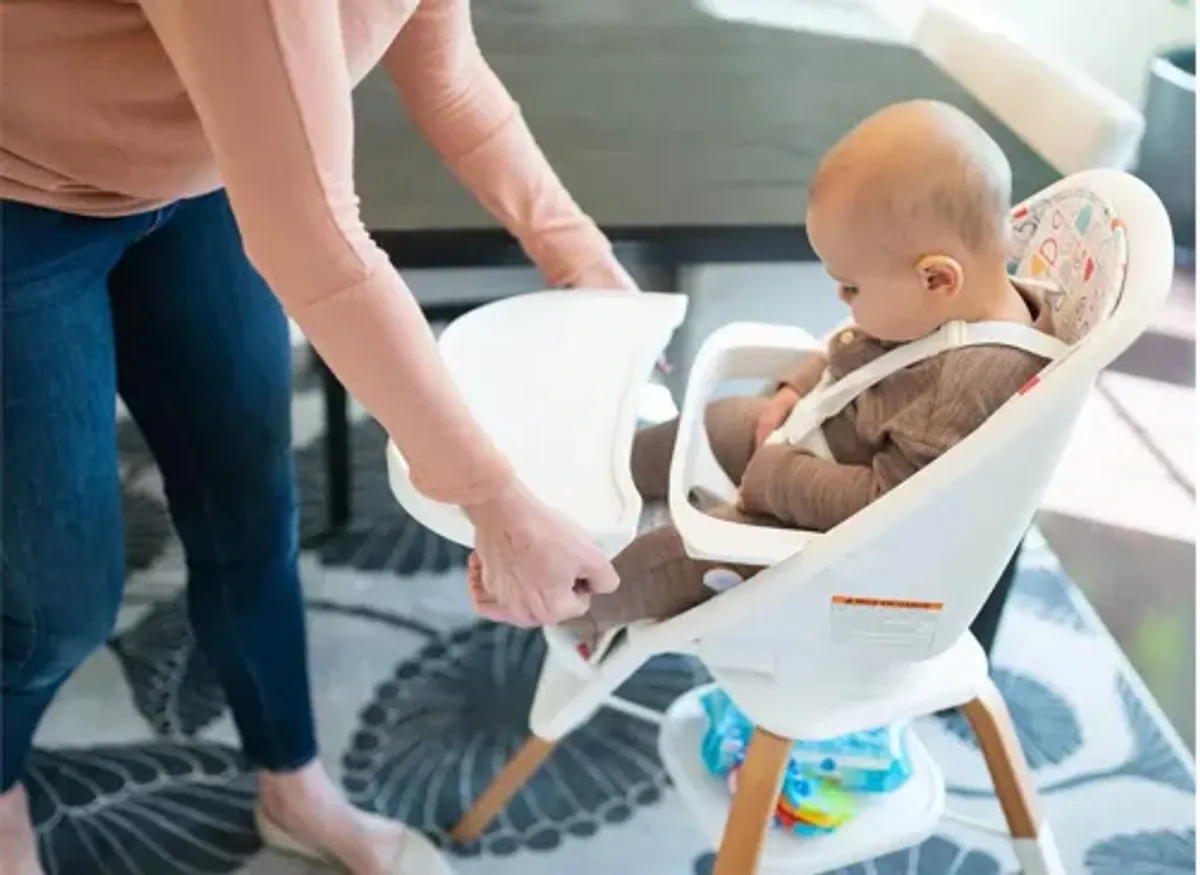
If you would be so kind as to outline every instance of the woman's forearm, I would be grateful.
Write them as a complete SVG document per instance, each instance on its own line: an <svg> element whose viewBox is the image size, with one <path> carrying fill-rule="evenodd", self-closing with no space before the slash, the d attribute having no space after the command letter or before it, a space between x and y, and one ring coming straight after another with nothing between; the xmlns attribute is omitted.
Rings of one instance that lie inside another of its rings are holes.
<svg viewBox="0 0 1200 875"><path fill-rule="evenodd" d="M515 102L481 55L471 24L469 0L423 0L386 54L385 63L412 120L459 179L467 186L483 206L519 240L523 248L551 283L557 286L585 285L633 289L634 284L614 256L609 241L570 196L535 141Z"/></svg>
<svg viewBox="0 0 1200 875"><path fill-rule="evenodd" d="M470 505L495 496L512 478L511 468L468 411L447 373L424 315L413 296L382 252L375 272L359 284L292 310L293 318L353 395L379 420L409 462L414 485L428 497L454 504Z"/></svg>
<svg viewBox="0 0 1200 875"><path fill-rule="evenodd" d="M512 480L511 469L466 409L438 354L432 334L411 293L362 225L352 174L353 134L349 77L341 39L338 4L317 0L141 0L197 111L226 186L249 257L333 371L389 432L409 461L417 487L434 499L467 505L493 497Z"/></svg>

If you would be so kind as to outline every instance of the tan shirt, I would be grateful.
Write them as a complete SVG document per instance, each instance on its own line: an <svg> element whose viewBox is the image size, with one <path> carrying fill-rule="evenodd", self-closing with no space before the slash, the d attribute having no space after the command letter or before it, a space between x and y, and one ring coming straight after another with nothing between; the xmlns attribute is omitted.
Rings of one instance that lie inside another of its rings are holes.
<svg viewBox="0 0 1200 875"><path fill-rule="evenodd" d="M976 429L1044 367L1047 361L1025 350L1003 346L971 346L942 353L883 379L822 425L835 462L821 459L785 444L765 446L754 452L741 483L742 509L750 514L767 516L804 530L825 531L839 524L940 456ZM810 357L785 381L803 396L816 386L827 367L835 381L894 348L851 328L837 334L828 345L827 354ZM1037 290L1021 288L1037 329L1054 336L1050 310Z"/></svg>
<svg viewBox="0 0 1200 875"><path fill-rule="evenodd" d="M414 482L431 498L465 505L494 495L512 476L507 462L470 416L439 357L432 335L410 291L362 223L353 171L352 88L379 62L384 66L411 121L484 207L513 234L552 285L631 289L634 284L613 255L607 240L555 176L511 97L484 60L472 29L469 0L3 0L0 4L0 198L91 216L130 215L224 186L250 259L342 382L384 426L411 464ZM405 155L397 151L395 173L405 173Z"/></svg>

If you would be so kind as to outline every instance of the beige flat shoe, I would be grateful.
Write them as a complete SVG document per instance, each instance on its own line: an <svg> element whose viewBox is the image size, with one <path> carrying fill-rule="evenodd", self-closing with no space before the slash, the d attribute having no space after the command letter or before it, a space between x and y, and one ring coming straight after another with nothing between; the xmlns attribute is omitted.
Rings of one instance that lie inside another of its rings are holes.
<svg viewBox="0 0 1200 875"><path fill-rule="evenodd" d="M393 867L391 875L453 875L453 870L439 850L424 836L416 831L406 827L405 837L400 854ZM256 807L254 813L256 828L265 845L275 850L294 855L339 866L339 862L299 841L271 821ZM368 813L367 817L377 817Z"/></svg>

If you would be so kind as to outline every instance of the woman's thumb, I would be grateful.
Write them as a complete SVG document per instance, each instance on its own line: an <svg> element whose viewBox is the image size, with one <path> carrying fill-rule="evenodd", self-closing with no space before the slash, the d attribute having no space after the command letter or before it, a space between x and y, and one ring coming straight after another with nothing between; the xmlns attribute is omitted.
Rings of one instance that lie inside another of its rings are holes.
<svg viewBox="0 0 1200 875"><path fill-rule="evenodd" d="M581 571L580 580L586 587L586 591L598 594L612 593L618 588L620 581L614 568L609 561L598 553L598 558L591 561Z"/></svg>

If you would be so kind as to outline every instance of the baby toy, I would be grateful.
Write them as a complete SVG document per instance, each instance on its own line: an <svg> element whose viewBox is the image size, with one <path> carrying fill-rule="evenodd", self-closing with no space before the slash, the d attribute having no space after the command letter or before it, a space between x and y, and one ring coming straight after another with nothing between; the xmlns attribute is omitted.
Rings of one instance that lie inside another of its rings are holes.
<svg viewBox="0 0 1200 875"><path fill-rule="evenodd" d="M775 815L776 825L798 835L809 836L830 832L847 823L856 813L854 794L888 793L897 789L912 775L912 764L907 747L908 724L898 723L829 739L796 741L785 775ZM732 793L736 787L739 773L754 727L721 689L714 689L701 699L709 725L702 742L701 756L710 773L725 780Z"/></svg>

